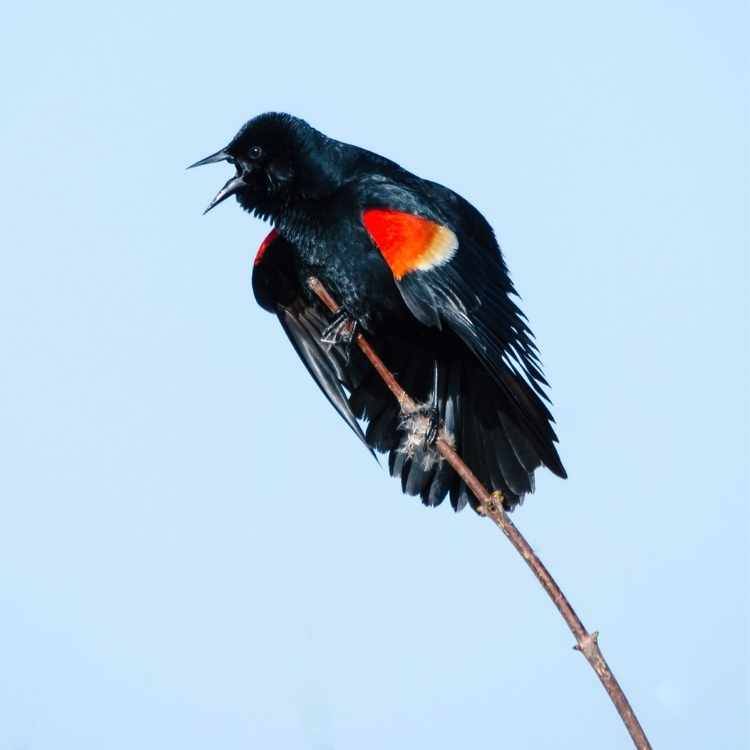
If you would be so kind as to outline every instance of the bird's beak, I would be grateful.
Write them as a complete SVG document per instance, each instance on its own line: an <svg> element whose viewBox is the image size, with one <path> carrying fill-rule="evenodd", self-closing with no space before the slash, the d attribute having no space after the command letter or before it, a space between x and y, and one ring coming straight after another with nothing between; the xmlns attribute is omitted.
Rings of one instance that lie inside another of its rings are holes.
<svg viewBox="0 0 750 750"><path fill-rule="evenodd" d="M246 186L245 182L241 174L229 179L227 182L211 201L203 213L204 215L227 198L233 195Z"/></svg>
<svg viewBox="0 0 750 750"><path fill-rule="evenodd" d="M246 186L241 174L229 179L227 182L211 201L203 213L204 215L220 203ZM209 164L225 161L234 161L224 148L215 153L196 162L188 167L188 169Z"/></svg>
<svg viewBox="0 0 750 750"><path fill-rule="evenodd" d="M224 148L215 153L196 162L187 167L188 170L196 167L228 160L230 157Z"/></svg>

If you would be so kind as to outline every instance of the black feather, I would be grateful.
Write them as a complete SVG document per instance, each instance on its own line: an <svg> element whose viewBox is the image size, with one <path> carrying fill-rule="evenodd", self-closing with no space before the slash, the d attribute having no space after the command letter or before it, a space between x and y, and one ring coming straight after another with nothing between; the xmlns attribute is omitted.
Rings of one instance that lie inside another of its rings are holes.
<svg viewBox="0 0 750 750"><path fill-rule="evenodd" d="M273 220L276 227L253 269L253 289L260 305L276 313L293 346L323 393L355 434L373 450L388 453L389 472L400 479L403 491L420 497L426 505L438 505L447 496L455 510L477 502L449 465L435 457L429 447L416 445L400 415L397 403L356 347L326 349L319 340L331 317L305 285L309 275L316 275L351 316L412 398L421 404L431 396L433 361L439 365L437 407L441 422L460 455L489 490L501 490L509 510L534 488L534 471L543 464L563 478L566 474L555 445L557 441L538 350L492 230L480 212L457 194L440 185L414 176L387 159L328 138L297 118L275 113L252 120L225 150L241 172L250 148L259 147L265 161L242 175L245 185L237 198L246 209ZM456 243L448 255L404 273L394 272L363 222L364 215L373 207L420 217L451 231ZM358 419L368 423L364 433Z"/></svg>

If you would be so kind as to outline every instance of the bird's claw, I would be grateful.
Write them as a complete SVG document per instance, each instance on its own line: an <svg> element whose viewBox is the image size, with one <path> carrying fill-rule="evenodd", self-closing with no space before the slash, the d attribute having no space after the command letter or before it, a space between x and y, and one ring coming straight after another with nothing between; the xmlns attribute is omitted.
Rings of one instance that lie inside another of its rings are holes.
<svg viewBox="0 0 750 750"><path fill-rule="evenodd" d="M440 426L438 410L429 403L419 405L406 411L402 412L400 426L404 433L399 450L413 460L419 460L425 470L430 469L442 460L435 447L439 434Z"/></svg>
<svg viewBox="0 0 750 750"><path fill-rule="evenodd" d="M339 344L344 344L348 350L354 340L358 325L357 321L351 315L348 311L342 308L335 315L330 324L323 329L320 338L321 342L329 346L333 346Z"/></svg>
<svg viewBox="0 0 750 750"><path fill-rule="evenodd" d="M425 432L424 441L425 447L432 447L435 443L438 437L440 422L438 410L431 405L426 407L425 408L425 415L429 421L427 428Z"/></svg>
<svg viewBox="0 0 750 750"><path fill-rule="evenodd" d="M430 403L418 405L414 410L404 416L403 422L412 436L413 442L421 444L422 449L429 449L433 447L439 435L440 421L438 410Z"/></svg>

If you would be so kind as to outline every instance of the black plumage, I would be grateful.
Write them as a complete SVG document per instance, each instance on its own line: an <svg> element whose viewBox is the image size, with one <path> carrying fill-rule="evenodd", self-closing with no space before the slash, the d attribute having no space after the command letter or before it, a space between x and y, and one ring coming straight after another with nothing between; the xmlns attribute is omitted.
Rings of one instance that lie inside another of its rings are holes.
<svg viewBox="0 0 750 750"><path fill-rule="evenodd" d="M567 476L558 455L537 348L525 318L515 302L516 293L492 229L481 214L461 196L438 184L416 177L393 162L368 151L330 139L300 119L271 112L249 121L227 147L197 164L228 160L238 171L210 204L209 209L233 194L245 209L273 223L274 229L256 257L252 285L259 305L276 314L299 356L330 402L361 440L373 450L388 453L389 468L407 494L418 495L426 505L438 505L447 495L456 510L476 501L456 474L415 431L415 421L401 419L395 400L355 346L324 344L331 318L305 284L310 274L318 277L366 335L406 390L419 402L432 403L461 456L489 489L502 490L508 510L534 489L534 471L543 464L560 477Z"/></svg>

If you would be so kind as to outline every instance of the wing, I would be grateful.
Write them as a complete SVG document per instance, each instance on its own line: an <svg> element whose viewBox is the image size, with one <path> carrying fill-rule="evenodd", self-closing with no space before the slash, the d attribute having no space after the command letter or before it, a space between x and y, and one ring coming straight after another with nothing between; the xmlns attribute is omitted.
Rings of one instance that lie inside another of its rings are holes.
<svg viewBox="0 0 750 750"><path fill-rule="evenodd" d="M253 289L258 303L265 309L276 314L286 335L308 371L329 402L372 454L361 428L348 403L348 394L354 387L355 368L336 347L328 349L321 343L322 332L327 323L322 311L302 293L294 268L294 249L284 240L272 232L262 245L255 260L252 277Z"/></svg>
<svg viewBox="0 0 750 750"><path fill-rule="evenodd" d="M458 195L434 183L421 183L418 192L405 186L388 183L369 189L363 202L362 221L369 235L389 266L402 296L413 315L425 325L452 330L480 361L506 396L510 417L528 433L544 462L554 472L564 476L565 472L553 444L557 440L551 425L553 418L542 400L548 399L544 390L546 385L533 336L521 311L512 298L516 293L492 230L478 211Z"/></svg>
<svg viewBox="0 0 750 750"><path fill-rule="evenodd" d="M336 347L327 350L321 343L320 339L326 324L316 309L298 303L290 308L279 308L278 317L285 332L304 365L330 403L370 452L374 454L367 442L360 426L349 405L347 391L351 392L353 388L347 377L346 363Z"/></svg>

